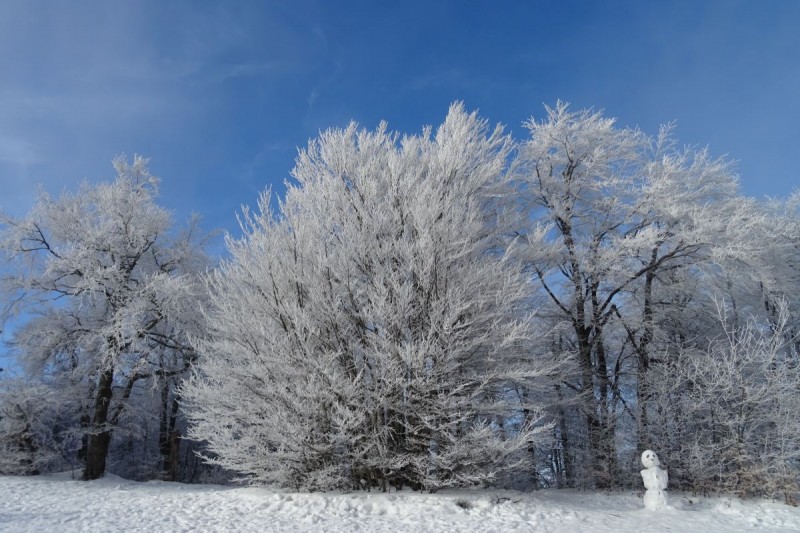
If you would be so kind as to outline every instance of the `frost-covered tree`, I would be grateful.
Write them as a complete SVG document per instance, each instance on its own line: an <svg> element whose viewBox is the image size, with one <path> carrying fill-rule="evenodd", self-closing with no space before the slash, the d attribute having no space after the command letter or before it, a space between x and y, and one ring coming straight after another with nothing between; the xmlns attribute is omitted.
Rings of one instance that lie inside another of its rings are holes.
<svg viewBox="0 0 800 533"><path fill-rule="evenodd" d="M659 368L653 375L654 399L673 421L665 431L674 432L677 443L670 452L676 480L685 487L698 491L734 492L743 496L783 496L790 500L800 485L800 418L796 415L800 409L800 362L795 346L796 339L787 335L789 312L786 302L779 302L775 321L753 318L737 326L730 303L720 305L718 318L722 334L711 341L706 349L688 348L681 352L671 365Z"/></svg>
<svg viewBox="0 0 800 533"><path fill-rule="evenodd" d="M798 458L790 458L786 446L781 453L789 459L779 461L769 443L794 439L793 430L784 426L777 435L772 432L779 423L772 415L783 417L793 409L793 395L780 393L788 383L765 374L764 364L785 373L782 377L791 383L797 351L797 261L798 223L792 199L762 201L736 196L728 200L723 211L717 211L714 220L705 220L703 231L709 233L712 244L703 260L681 276L684 288L680 310L663 317L660 327L672 337L658 342L658 356L662 362L647 378L646 388L652 389L650 395L652 424L649 433L655 442L660 442L677 484L697 490L737 491L741 494L776 494L790 489L796 481L786 482L798 473ZM736 447L739 459L732 461L730 424L743 424ZM767 394L776 409L764 414L756 389ZM669 292L660 292L656 298L661 299ZM755 460L753 449L758 449L759 459ZM784 471L778 476L778 463ZM730 420L733 410L740 411Z"/></svg>
<svg viewBox="0 0 800 533"><path fill-rule="evenodd" d="M765 314L775 327L782 322L786 340L794 343L794 350L800 354L800 263L800 191L796 191L788 199L775 199L767 201L762 207L763 216L753 218L757 224L745 225L746 247L750 253L756 255L757 259L751 262L754 273L751 278L757 281Z"/></svg>
<svg viewBox="0 0 800 533"><path fill-rule="evenodd" d="M549 310L539 313L561 323L553 349L575 359L577 374L564 377L565 388L578 393L582 423L561 429L562 440L572 436L572 464L579 463L583 472L565 472L570 482L607 487L618 482L617 421L622 412L634 419L637 436L633 444L641 450L648 447L647 373L664 340L662 326L670 313L680 313L687 293L679 282L689 267L709 257L711 245L720 232L718 217L723 202L737 191L728 163L711 158L706 150L676 149L667 126L655 140L636 130L617 127L614 120L592 111L572 112L560 101L556 107L547 109L547 119L527 122L531 138L521 146L515 165L524 197L532 209L533 227L546 232L548 247L536 242L528 257L529 270L550 298ZM630 402L632 388L636 402Z"/></svg>
<svg viewBox="0 0 800 533"><path fill-rule="evenodd" d="M18 379L2 379L0 383L0 473L5 474L25 475L36 474L60 462L63 437L57 434L64 429L64 419L69 417L68 407L62 403L53 389L43 384L26 382Z"/></svg>
<svg viewBox="0 0 800 533"><path fill-rule="evenodd" d="M541 429L535 426L537 407L514 399L514 386L528 386L546 371L540 363L529 356L534 331L530 303L535 290L512 253L517 243L506 238L519 221L506 169L512 142L499 128L489 131L486 122L455 104L435 134L428 128L420 135L399 137L382 125L374 132L359 130L356 125L327 131L300 153L285 199L278 213L271 211L269 194L261 196L258 213L244 212L242 223L244 238L227 240L231 256L211 278L207 336L200 344L204 357L183 394L189 406L193 438L208 441L208 461L239 473L245 479L307 489L403 486L426 490L486 483L504 470L529 464L527 451ZM511 432L505 422L525 414L529 416Z"/></svg>
<svg viewBox="0 0 800 533"><path fill-rule="evenodd" d="M85 466L83 479L96 479L104 474L113 430L124 416L133 392L146 381L162 380L185 370L194 355L186 336L197 325L197 303L202 294L197 272L206 265L193 223L186 232L173 232L170 214L155 203L159 181L148 172L145 159L137 156L131 164L121 157L113 162L118 176L112 183L83 184L77 194L64 193L56 199L42 192L30 213L21 219L3 215L0 245L10 259L3 281L11 311L19 311L26 322L16 330L13 342L21 365L30 373L46 375L66 400L77 402L83 442L78 453Z"/></svg>

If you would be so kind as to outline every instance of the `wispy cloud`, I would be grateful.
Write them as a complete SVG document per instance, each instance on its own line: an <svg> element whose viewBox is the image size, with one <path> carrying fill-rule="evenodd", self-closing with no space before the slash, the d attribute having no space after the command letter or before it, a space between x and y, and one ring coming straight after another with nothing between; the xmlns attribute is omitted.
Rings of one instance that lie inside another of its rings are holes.
<svg viewBox="0 0 800 533"><path fill-rule="evenodd" d="M280 68L280 61L254 53L244 54L254 33L242 25L248 18L231 14L223 7L196 10L193 3L163 5L153 2L87 2L49 3L44 7L33 2L4 2L0 26L0 168L3 185L1 204L10 198L28 194L37 182L56 190L87 175L97 178L108 175L108 161L119 151L153 151L152 146L167 148L197 133L192 125L217 112L226 100L225 82L267 77Z"/></svg>
<svg viewBox="0 0 800 533"><path fill-rule="evenodd" d="M236 64L220 70L219 81L225 81L230 79L245 78L263 75L267 73L279 70L282 66L280 62L274 61L269 62Z"/></svg>
<svg viewBox="0 0 800 533"><path fill-rule="evenodd" d="M27 167L35 163L39 162L40 158L33 144L24 139L0 135L0 163L16 167Z"/></svg>

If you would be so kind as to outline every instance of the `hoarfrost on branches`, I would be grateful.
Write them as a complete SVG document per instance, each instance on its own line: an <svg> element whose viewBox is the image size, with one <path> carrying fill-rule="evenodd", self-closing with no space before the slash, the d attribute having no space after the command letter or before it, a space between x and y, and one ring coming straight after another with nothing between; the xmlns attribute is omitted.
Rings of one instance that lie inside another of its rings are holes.
<svg viewBox="0 0 800 533"><path fill-rule="evenodd" d="M29 214L19 219L3 215L0 245L9 257L8 273L3 280L10 312L25 313L26 321L15 333L13 341L21 364L31 376L47 377L64 399L77 405L74 419L82 434L78 456L85 466L83 477L92 480L104 474L113 430L123 418L140 381L163 382L185 370L194 353L187 339L188 332L197 327L196 303L203 297L196 273L206 265L194 223L183 233L172 232L169 212L155 204L159 180L149 173L145 159L137 156L131 163L121 156L113 161L117 175L115 181L91 185L85 182L76 194L64 193L56 199L43 192Z"/></svg>
<svg viewBox="0 0 800 533"><path fill-rule="evenodd" d="M435 490L441 487L481 485L505 470L529 467L528 449L544 427L535 425L537 406L516 404L515 409L532 413L515 432L504 431L509 392L515 385L529 385L546 370L528 355L534 329L529 301L534 290L515 259L513 234L520 212L512 207L506 163L512 144L508 137L457 103L435 133L429 128L420 135L399 137L382 124L376 131L359 130L356 125L324 132L300 153L280 213L271 212L269 194L262 195L257 213L243 212L244 239L227 239L231 257L210 280L212 306L207 313L209 332L201 347L206 355L183 395L191 405L192 435L208 442L208 460L235 471L250 480L306 489L396 487Z"/></svg>

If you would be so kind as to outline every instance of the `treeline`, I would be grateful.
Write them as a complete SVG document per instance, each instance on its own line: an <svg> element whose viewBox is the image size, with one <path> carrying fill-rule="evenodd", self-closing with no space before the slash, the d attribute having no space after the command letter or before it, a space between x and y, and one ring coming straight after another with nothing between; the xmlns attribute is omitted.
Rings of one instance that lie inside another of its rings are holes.
<svg viewBox="0 0 800 533"><path fill-rule="evenodd" d="M181 232L157 203L158 184L141 158L115 161L117 180L53 198L43 195L26 218L3 216L0 243L7 256L3 276L6 317L16 317L12 346L21 376L0 379L0 471L25 474L78 466L87 480L109 471L131 477L192 481L240 479L303 490L412 488L424 490L468 486L615 488L639 485L638 457L642 449L655 449L670 472L671 487L794 498L800 475L800 301L800 195L777 201L742 197L731 164L703 150L678 146L667 126L654 138L591 111L573 112L560 102L543 119L526 122L530 137L519 142L456 103L440 126L412 136L351 126L324 132L300 152L284 197L275 201L268 190L240 219L243 237L227 237L229 257L213 267L194 222Z"/></svg>

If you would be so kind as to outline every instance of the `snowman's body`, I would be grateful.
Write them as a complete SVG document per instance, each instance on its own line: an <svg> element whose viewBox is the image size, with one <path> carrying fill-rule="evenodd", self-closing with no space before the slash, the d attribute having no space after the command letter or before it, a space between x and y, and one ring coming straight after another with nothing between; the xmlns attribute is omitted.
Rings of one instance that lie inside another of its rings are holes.
<svg viewBox="0 0 800 533"><path fill-rule="evenodd" d="M646 509L653 510L665 509L669 507L668 498L666 490L668 483L668 473L660 468L660 462L655 452L648 450L642 454L642 464L646 467L641 472L646 490L643 500Z"/></svg>

